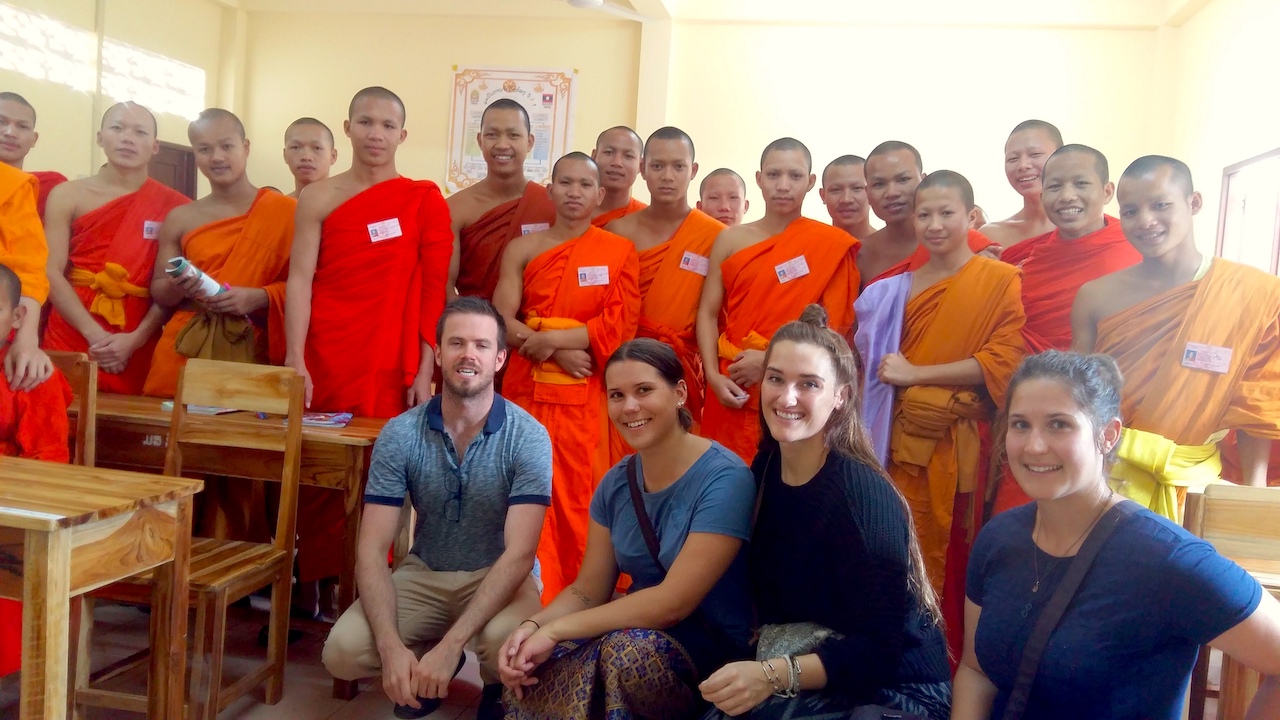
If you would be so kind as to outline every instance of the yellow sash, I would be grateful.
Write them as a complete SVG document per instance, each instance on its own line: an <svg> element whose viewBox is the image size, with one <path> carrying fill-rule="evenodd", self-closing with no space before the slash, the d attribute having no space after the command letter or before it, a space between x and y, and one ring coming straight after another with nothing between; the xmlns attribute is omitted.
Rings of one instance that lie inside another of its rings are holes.
<svg viewBox="0 0 1280 720"><path fill-rule="evenodd" d="M737 356L745 350L753 350L764 351L768 349L769 340L753 330L743 339L741 348L730 341L725 334L721 334L718 339L717 346L718 356L722 359L732 363Z"/></svg>
<svg viewBox="0 0 1280 720"><path fill-rule="evenodd" d="M577 378L568 373L554 360L549 359L534 366L533 373L533 379L535 383L541 383L557 385L584 385L588 383L588 378ZM531 313L524 323L534 331L574 329L585 327L585 323L567 318L542 318Z"/></svg>
<svg viewBox="0 0 1280 720"><path fill-rule="evenodd" d="M1217 434L1205 445L1179 445L1158 434L1125 427L1122 432L1117 461L1110 472L1112 488L1121 494L1147 507L1154 512L1181 524L1183 512L1177 488L1199 489L1219 481L1222 467L1217 443L1225 433Z"/></svg>
<svg viewBox="0 0 1280 720"><path fill-rule="evenodd" d="M102 271L95 273L73 266L67 277L72 286L87 287L97 291L89 307L90 312L101 317L113 326L123 329L126 325L126 316L123 299L126 295L141 298L149 298L149 290L132 284L128 281L129 273L123 266L112 262L106 262Z"/></svg>

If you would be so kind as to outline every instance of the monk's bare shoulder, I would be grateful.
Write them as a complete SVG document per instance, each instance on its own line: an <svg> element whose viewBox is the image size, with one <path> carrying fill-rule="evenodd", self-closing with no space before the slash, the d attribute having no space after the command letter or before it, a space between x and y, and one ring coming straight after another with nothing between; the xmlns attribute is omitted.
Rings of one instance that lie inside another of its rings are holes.
<svg viewBox="0 0 1280 720"><path fill-rule="evenodd" d="M364 189L344 178L348 173L344 173L309 184L300 195L298 202L298 213L316 217L322 220L338 207Z"/></svg>
<svg viewBox="0 0 1280 720"><path fill-rule="evenodd" d="M211 221L201 219L209 214L205 197L198 200L173 208L164 219L165 233L172 233L181 238L197 227Z"/></svg>
<svg viewBox="0 0 1280 720"><path fill-rule="evenodd" d="M454 226L458 228L465 228L479 218L489 208L486 208L481 185L477 184L463 189L449 196L446 200Z"/></svg>
<svg viewBox="0 0 1280 720"><path fill-rule="evenodd" d="M750 223L726 228L720 233L716 241L716 246L720 246L726 257L766 239L770 236L768 231L756 223Z"/></svg>
<svg viewBox="0 0 1280 720"><path fill-rule="evenodd" d="M647 212L647 207L646 209L635 212L614 220L604 226L603 229L614 234L629 238L633 238L637 231L641 226L642 220L641 216Z"/></svg>
<svg viewBox="0 0 1280 720"><path fill-rule="evenodd" d="M505 265L509 262L518 264L521 269L534 257L540 252L542 247L550 243L554 245L554 239L550 237L549 231L540 231L517 237L512 239L503 253L503 264Z"/></svg>
<svg viewBox="0 0 1280 720"><path fill-rule="evenodd" d="M1028 238L1025 235L1026 228L1022 227L1010 219L988 223L982 226L981 231L991 242L1006 248Z"/></svg>

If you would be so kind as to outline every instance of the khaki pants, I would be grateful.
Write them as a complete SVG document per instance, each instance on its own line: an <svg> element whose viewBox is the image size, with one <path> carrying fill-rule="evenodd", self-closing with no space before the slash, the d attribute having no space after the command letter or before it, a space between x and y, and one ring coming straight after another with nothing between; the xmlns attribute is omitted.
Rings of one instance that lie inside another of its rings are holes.
<svg viewBox="0 0 1280 720"><path fill-rule="evenodd" d="M410 554L392 576L396 598L399 635L406 646L420 656L445 635L463 612L488 572L488 568L470 572L439 572L431 570L416 555ZM381 671L381 658L361 603L358 599L338 620L327 639L322 654L322 662L335 679L354 680L377 676ZM498 612L468 645L477 655L481 664L481 678L486 684L498 682L497 661L502 644L516 627L541 609L539 592L531 576L523 581L509 605Z"/></svg>

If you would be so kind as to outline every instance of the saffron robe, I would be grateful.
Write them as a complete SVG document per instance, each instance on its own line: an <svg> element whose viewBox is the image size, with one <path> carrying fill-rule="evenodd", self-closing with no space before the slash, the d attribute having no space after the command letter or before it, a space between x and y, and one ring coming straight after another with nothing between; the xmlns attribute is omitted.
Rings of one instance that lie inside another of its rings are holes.
<svg viewBox="0 0 1280 720"><path fill-rule="evenodd" d="M49 287L46 271L48 252L43 226L36 208L38 183L34 177L8 165L0 163L0 263L15 271L22 285L22 294L43 304L47 298Z"/></svg>
<svg viewBox="0 0 1280 720"><path fill-rule="evenodd" d="M552 502L544 524L538 548L544 599L549 600L574 581L582 563L589 525L589 504L600 479L610 466L607 427L610 423L603 386L605 362L618 347L635 335L642 300L638 288L639 260L633 244L623 237L593 227L578 238L561 244L534 257L524 269L521 308L522 320L534 330L586 327L590 340L590 351L596 371L588 378L573 378L552 360L536 364L521 354L511 353L503 389L504 395L534 416L550 433L553 451ZM584 285L583 268L608 268L604 284Z"/></svg>
<svg viewBox="0 0 1280 720"><path fill-rule="evenodd" d="M190 201L187 197L149 178L137 191L115 199L79 217L72 223L66 274L81 302L104 330L113 333L134 331L150 307L149 288L154 267L159 227L171 209ZM119 375L100 371L98 385L100 393L141 394L158 337L153 336L134 352L124 370ZM45 349L87 352L89 343L54 307L50 314L44 337Z"/></svg>
<svg viewBox="0 0 1280 720"><path fill-rule="evenodd" d="M721 373L727 376L730 363L745 349L766 350L770 338L783 324L796 320L807 305L817 303L827 310L830 328L846 337L853 323L853 303L859 289L859 275L855 261L859 242L843 230L801 216L779 234L738 251L720 263L724 290L718 347ZM759 388L755 385L745 389L750 397L741 409L726 407L710 392L703 407L702 436L720 442L750 464L754 458L761 435ZM796 266L804 266L807 272L796 272Z"/></svg>
<svg viewBox="0 0 1280 720"><path fill-rule="evenodd" d="M1200 279L1179 286L1101 320L1094 350L1115 357L1125 380L1121 408L1127 437L1132 429L1158 437L1122 438L1119 461L1112 468L1113 486L1124 495L1137 498L1162 514L1180 517L1187 487L1201 486L1218 478L1221 467L1216 445L1228 429L1242 430L1257 438L1280 439L1280 305L1280 279L1244 265L1214 257L1207 273ZM1220 372L1183 366L1194 361L1189 352L1207 348L1231 352ZM1152 444L1162 447L1155 457L1148 451Z"/></svg>
<svg viewBox="0 0 1280 720"><path fill-rule="evenodd" d="M191 262L221 284L236 287L263 288L268 296L264 328L253 327L255 342L264 352L259 353L259 360L278 365L283 363L285 355L284 312L285 292L297 201L265 187L259 191L248 213L216 221L194 229L182 239L182 254ZM145 395L173 398L180 373L188 358L175 350L175 343L181 331L201 313L184 305L179 307L164 327L154 352L150 370L144 388Z"/></svg>
<svg viewBox="0 0 1280 720"><path fill-rule="evenodd" d="M594 226L603 228L607 224L612 221L646 208L647 204L633 198L631 198L626 206L609 211L593 218L592 223Z"/></svg>
<svg viewBox="0 0 1280 720"><path fill-rule="evenodd" d="M460 262L456 286L458 296L477 296L491 300L499 278L502 257L511 239L547 228L555 222L556 212L545 187L531 181L526 184L522 197L494 207L460 231Z"/></svg>
<svg viewBox="0 0 1280 720"><path fill-rule="evenodd" d="M39 171L31 173L39 182L38 199L38 212L43 219L48 196L51 190L58 185L68 181L68 178L63 174L53 171Z"/></svg>
<svg viewBox="0 0 1280 720"><path fill-rule="evenodd" d="M871 280L868 285L883 279L896 276L906 272L913 272L921 268L928 261L930 256L926 248L922 245L918 244L914 253L906 259L890 267ZM976 254L997 245L980 232L976 230L969 230L967 236L968 243L970 250Z"/></svg>

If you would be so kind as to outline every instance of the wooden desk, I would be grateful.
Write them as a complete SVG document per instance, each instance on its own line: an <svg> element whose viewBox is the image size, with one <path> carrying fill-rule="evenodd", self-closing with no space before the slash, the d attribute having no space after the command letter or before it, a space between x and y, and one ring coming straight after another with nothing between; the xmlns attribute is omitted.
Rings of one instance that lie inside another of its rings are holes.
<svg viewBox="0 0 1280 720"><path fill-rule="evenodd" d="M148 717L154 718L182 718L184 709L191 509L192 496L203 488L203 481L0 457L0 595L24 601L20 718L65 718L68 709L69 598L143 571L156 567L150 635L152 649L149 680Z"/></svg>

